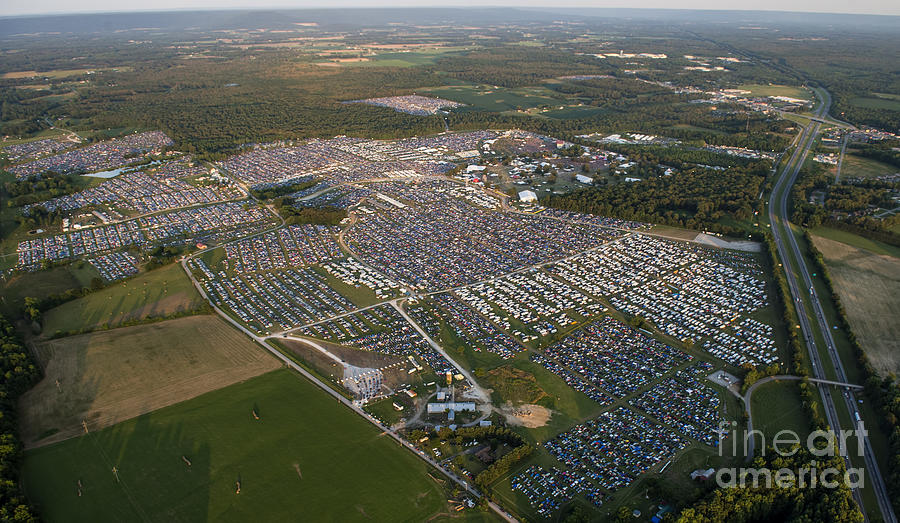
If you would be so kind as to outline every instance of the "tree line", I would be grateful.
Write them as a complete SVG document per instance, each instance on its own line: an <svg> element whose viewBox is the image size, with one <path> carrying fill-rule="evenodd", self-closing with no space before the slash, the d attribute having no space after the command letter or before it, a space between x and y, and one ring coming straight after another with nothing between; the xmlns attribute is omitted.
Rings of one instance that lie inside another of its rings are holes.
<svg viewBox="0 0 900 523"><path fill-rule="evenodd" d="M16 406L19 397L38 381L41 375L39 368L34 363L12 325L0 315L0 372L4 378L0 382L0 521L31 522L39 521L19 485L19 472L22 462L22 446L18 438Z"/></svg>
<svg viewBox="0 0 900 523"><path fill-rule="evenodd" d="M862 374L862 381L867 398L873 403L878 414L881 427L888 436L891 457L887 462L887 478L886 485L895 511L900 512L900 384L894 375L880 376L871 363L864 349L856 336L848 319L839 294L835 290L829 269L821 253L815 245L809 232L805 231L804 236L818 271L822 276L829 291L837 313L838 322L847 336L856 358L856 362Z"/></svg>

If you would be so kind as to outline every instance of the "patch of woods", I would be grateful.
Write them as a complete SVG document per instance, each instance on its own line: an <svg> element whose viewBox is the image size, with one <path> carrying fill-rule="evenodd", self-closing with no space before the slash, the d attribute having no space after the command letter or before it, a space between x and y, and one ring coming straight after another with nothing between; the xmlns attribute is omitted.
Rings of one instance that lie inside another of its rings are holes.
<svg viewBox="0 0 900 523"><path fill-rule="evenodd" d="M826 488L820 486L816 488L778 487L773 480L771 486L766 486L765 481L761 479L758 486L753 486L749 479L746 486L716 489L691 507L685 509L674 519L679 523L709 523L725 521L744 523L763 521L825 521L839 523L859 523L863 521L863 516L854 501L850 490L841 479L837 479L838 487ZM802 470L814 467L817 475L830 466L842 473L845 469L841 455L821 457L814 455L802 445L795 447L796 453L791 456L781 456L769 447L763 456L757 457L745 467L756 469L770 469L774 477L776 471L786 469L792 471L798 478Z"/></svg>
<svg viewBox="0 0 900 523"><path fill-rule="evenodd" d="M19 472L22 462L22 447L17 434L16 404L19 397L40 379L40 370L34 363L12 325L0 315L0 372L2 376L0 383L0 521L32 522L37 521L37 517L27 501L19 486Z"/></svg>
<svg viewBox="0 0 900 523"><path fill-rule="evenodd" d="M0 89L0 134L9 135L21 135L35 133L45 128L45 124L40 121L40 117L49 111L61 106L61 102L52 100L47 97L47 92L35 89Z"/></svg>
<svg viewBox="0 0 900 523"><path fill-rule="evenodd" d="M896 204L892 199L892 193L898 189L898 183L876 179L845 181L839 184L831 184L831 177L820 164L813 163L803 166L792 190L791 197L792 210L791 221L809 228L824 226L852 233L867 238L900 247L900 235L892 230L900 221L900 215L893 215L882 218L859 214L873 206L889 209L895 208ZM824 194L824 205L809 202L814 192Z"/></svg>
<svg viewBox="0 0 900 523"><path fill-rule="evenodd" d="M48 172L41 175L30 176L24 179L6 182L4 186L4 196L8 198L6 203L8 207L20 207L76 192L84 188L84 178L76 175L64 175L52 172Z"/></svg>
<svg viewBox="0 0 900 523"><path fill-rule="evenodd" d="M166 246L158 246L154 248L147 253L148 261L145 266L147 270L152 270L167 265L183 255L187 250L185 246L171 245Z"/></svg>
<svg viewBox="0 0 900 523"><path fill-rule="evenodd" d="M591 57L549 48L533 48L513 46L504 46L473 51L459 56L446 56L437 61L435 69L444 72L450 77L477 84L486 84L508 88L521 87L539 84L544 80L554 78L563 74L609 74L614 68Z"/></svg>
<svg viewBox="0 0 900 523"><path fill-rule="evenodd" d="M771 169L771 162L759 161L721 171L698 168L690 169L676 176L653 178L640 181L580 189L564 195L545 197L542 201L545 205L565 210L693 229L700 229L732 235L744 235L745 229L739 226L720 223L724 217L738 221L750 220L755 210L754 205Z"/></svg>
<svg viewBox="0 0 900 523"><path fill-rule="evenodd" d="M752 163L751 159L728 155L706 150L680 147L627 145L613 144L604 144L604 149L626 155L629 160L641 165L645 164L650 165L664 164L679 169L687 169L700 165L716 166L729 168L735 166L745 166Z"/></svg>
<svg viewBox="0 0 900 523"><path fill-rule="evenodd" d="M478 488L485 496L490 497L492 492L491 485L498 479L504 476L516 465L534 452L534 448L525 442L519 434L505 427L489 426L487 427L461 427L451 431L447 426L436 432L432 430L427 432L419 429L411 431L408 436L411 441L418 441L424 438L436 438L442 442L447 441L459 445L474 441L493 442L497 444L505 444L513 448L494 462L475 477L475 483Z"/></svg>
<svg viewBox="0 0 900 523"><path fill-rule="evenodd" d="M276 198L273 203L277 211L284 218L286 225L308 224L337 225L348 216L346 209L331 206L311 207L304 207L294 206L294 200L288 198Z"/></svg>
<svg viewBox="0 0 900 523"><path fill-rule="evenodd" d="M306 179L297 181L293 183L288 183L252 188L249 192L258 199L265 200L271 200L288 194L306 189L315 185L320 182L313 179Z"/></svg>

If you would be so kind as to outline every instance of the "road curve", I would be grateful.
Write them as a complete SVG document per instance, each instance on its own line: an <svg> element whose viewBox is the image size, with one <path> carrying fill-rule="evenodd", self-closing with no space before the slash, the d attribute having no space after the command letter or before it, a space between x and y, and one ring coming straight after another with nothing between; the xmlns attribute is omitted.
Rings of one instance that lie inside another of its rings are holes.
<svg viewBox="0 0 900 523"><path fill-rule="evenodd" d="M752 384L746 391L743 396L739 396L744 403L747 420L747 430L748 434L753 432L752 419L751 402L753 392L761 385L772 382L787 381L800 381L806 379L810 382L841 387L851 388L855 390L860 390L864 388L858 385L814 378L808 378L792 375L775 375L760 379ZM751 460L754 455L755 447L755 437L749 439L747 445L746 460Z"/></svg>

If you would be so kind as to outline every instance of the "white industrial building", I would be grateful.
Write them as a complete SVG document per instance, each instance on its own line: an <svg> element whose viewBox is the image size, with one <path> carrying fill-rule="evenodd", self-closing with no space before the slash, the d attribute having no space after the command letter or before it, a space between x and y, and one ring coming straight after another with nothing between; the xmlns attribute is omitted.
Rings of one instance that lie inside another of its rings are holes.
<svg viewBox="0 0 900 523"><path fill-rule="evenodd" d="M531 190L525 190L518 193L519 200L523 202L536 202L538 198L536 193Z"/></svg>

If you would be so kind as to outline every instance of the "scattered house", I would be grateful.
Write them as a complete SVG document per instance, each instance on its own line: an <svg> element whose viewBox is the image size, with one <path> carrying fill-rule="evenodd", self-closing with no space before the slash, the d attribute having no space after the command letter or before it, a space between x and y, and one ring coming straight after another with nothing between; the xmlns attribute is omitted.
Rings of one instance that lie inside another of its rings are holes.
<svg viewBox="0 0 900 523"><path fill-rule="evenodd" d="M593 184L594 180L593 178L580 174L576 174L575 178L578 182L590 185Z"/></svg>

